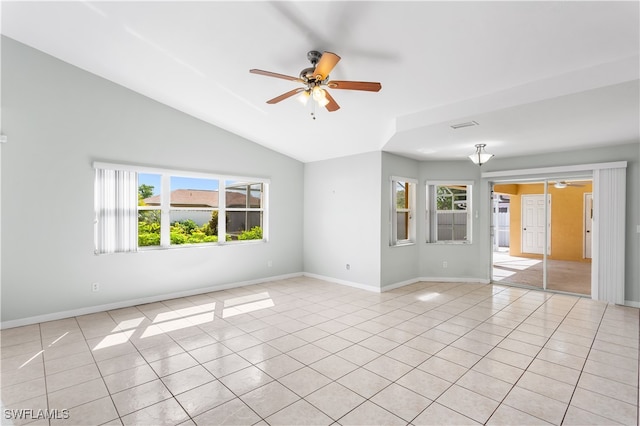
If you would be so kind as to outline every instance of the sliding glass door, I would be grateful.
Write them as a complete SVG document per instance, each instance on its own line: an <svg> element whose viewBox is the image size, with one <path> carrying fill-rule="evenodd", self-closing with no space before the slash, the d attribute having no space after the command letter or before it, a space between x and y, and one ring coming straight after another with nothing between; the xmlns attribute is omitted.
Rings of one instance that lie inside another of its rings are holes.
<svg viewBox="0 0 640 426"><path fill-rule="evenodd" d="M529 180L517 180L492 183L492 242L493 250L492 281L577 294L591 295L591 229L593 199L591 177L566 177Z"/></svg>

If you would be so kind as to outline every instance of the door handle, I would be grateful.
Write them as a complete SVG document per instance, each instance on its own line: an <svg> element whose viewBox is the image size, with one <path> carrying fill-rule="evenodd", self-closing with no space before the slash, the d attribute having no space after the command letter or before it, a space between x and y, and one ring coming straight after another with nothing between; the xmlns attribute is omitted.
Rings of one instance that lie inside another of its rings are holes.
<svg viewBox="0 0 640 426"><path fill-rule="evenodd" d="M526 231L526 228L524 228L522 229Z"/></svg>

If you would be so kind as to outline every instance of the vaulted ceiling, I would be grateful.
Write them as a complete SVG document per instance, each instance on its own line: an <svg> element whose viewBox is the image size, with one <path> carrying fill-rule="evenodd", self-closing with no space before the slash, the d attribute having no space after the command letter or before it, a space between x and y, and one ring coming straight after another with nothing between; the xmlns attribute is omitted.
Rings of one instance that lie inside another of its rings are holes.
<svg viewBox="0 0 640 426"><path fill-rule="evenodd" d="M345 1L301 2L166 2L18 2L2 1L2 34L182 111L302 161L308 162L381 149L417 159L461 159L473 152L475 143L486 143L488 152L506 157L639 141L640 11L638 2L518 2ZM310 65L306 56L309 50L332 51L342 58L330 75L333 80L381 81L383 89L377 93L340 90L329 90L341 107L336 113L316 108L316 120L311 119L312 103L304 106L292 98L270 106L265 101L299 86L294 82L251 74L248 69L257 68L294 76ZM479 125L453 130L451 125L474 120Z"/></svg>

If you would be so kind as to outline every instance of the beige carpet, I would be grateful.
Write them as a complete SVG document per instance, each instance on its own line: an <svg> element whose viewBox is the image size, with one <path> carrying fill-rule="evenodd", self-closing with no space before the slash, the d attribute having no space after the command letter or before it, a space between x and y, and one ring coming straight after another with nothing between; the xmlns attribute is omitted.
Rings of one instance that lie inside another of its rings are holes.
<svg viewBox="0 0 640 426"><path fill-rule="evenodd" d="M543 284L543 263L541 259L534 259L515 257L502 253L494 253L493 276L493 281L531 286L542 288ZM547 266L548 276L546 289L587 295L591 294L591 263L555 260L547 260Z"/></svg>

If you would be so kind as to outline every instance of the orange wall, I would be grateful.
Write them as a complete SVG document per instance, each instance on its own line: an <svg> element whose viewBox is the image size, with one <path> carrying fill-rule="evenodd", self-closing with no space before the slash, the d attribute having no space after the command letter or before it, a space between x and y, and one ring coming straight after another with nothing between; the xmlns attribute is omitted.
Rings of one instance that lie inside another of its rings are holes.
<svg viewBox="0 0 640 426"><path fill-rule="evenodd" d="M502 194L506 194L513 195L518 194L518 187L521 185L515 184L498 184L494 185L494 192Z"/></svg>
<svg viewBox="0 0 640 426"><path fill-rule="evenodd" d="M570 186L563 189L558 189L549 184L548 192L551 196L551 254L548 259L583 261L589 262L592 260L583 258L583 212L584 194L592 192L592 185L589 183L582 187ZM541 258L542 255L521 253L521 196L528 194L544 194L544 184L509 184L507 185L495 185L494 192L510 195L510 255L516 256Z"/></svg>

